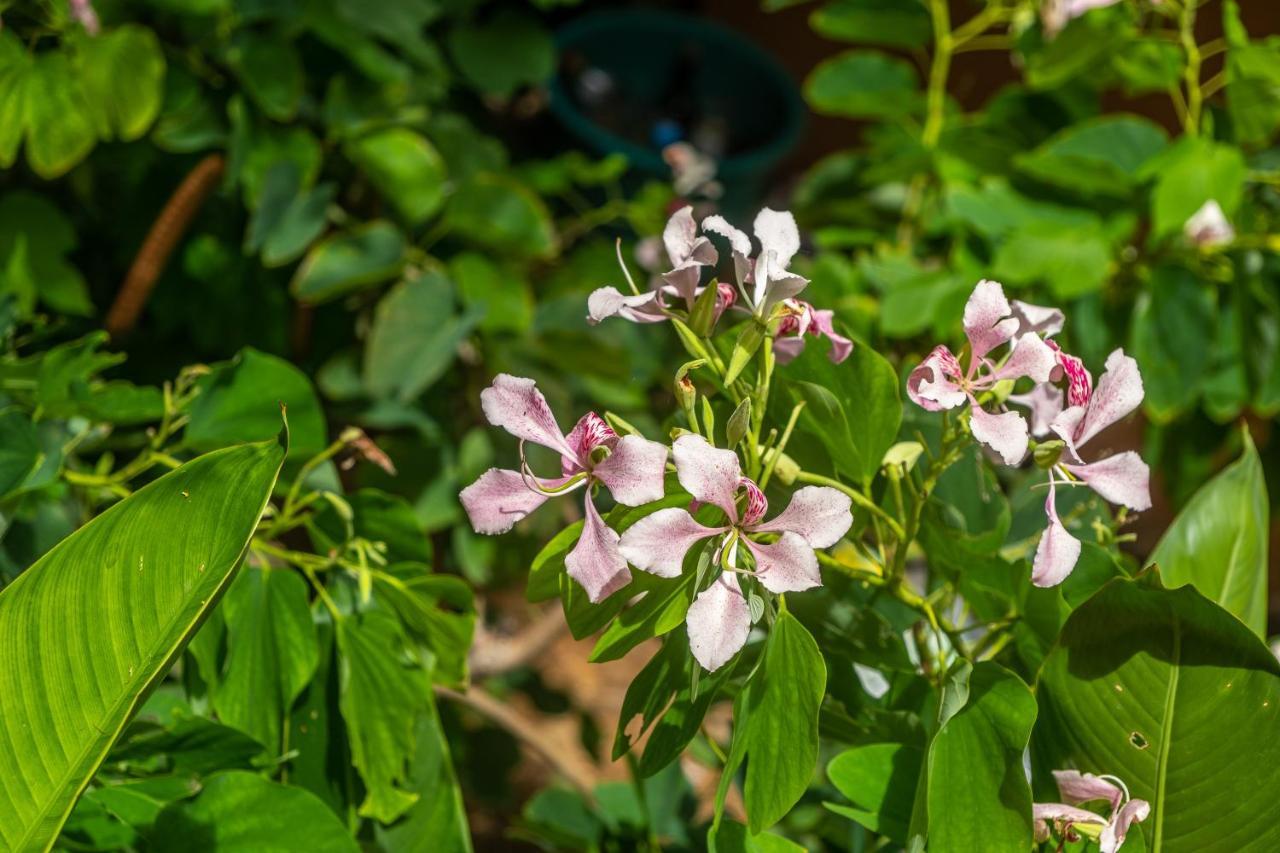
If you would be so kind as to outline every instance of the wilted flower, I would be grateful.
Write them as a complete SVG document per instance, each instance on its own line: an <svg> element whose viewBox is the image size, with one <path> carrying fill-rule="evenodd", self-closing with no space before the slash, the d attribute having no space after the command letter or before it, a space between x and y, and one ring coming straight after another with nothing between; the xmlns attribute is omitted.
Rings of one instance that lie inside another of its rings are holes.
<svg viewBox="0 0 1280 853"><path fill-rule="evenodd" d="M1127 789L1118 778L1106 775L1098 776L1073 770L1052 771L1064 803L1033 804L1033 816L1036 840L1041 843L1049 838L1049 824L1054 825L1063 837L1074 835L1074 829L1081 829L1083 834L1093 835L1096 830L1101 853L1116 853L1123 844L1130 826L1135 822L1141 822L1149 816L1150 806L1145 800L1131 799ZM1078 807L1081 804L1101 800L1108 802L1109 818ZM1100 826L1101 830L1091 829Z"/></svg>
<svg viewBox="0 0 1280 853"><path fill-rule="evenodd" d="M766 522L767 499L755 483L742 475L736 453L712 447L702 436L683 435L673 444L673 451L679 482L699 504L712 504L724 512L728 523L717 527L703 526L684 508L664 508L640 520L623 533L619 549L624 557L638 568L666 578L680 576L686 554L698 541L719 536L715 562L725 570L690 606L686 621L692 654L705 669L712 672L729 660L745 644L751 623L750 611L735 573L753 574L766 589L776 593L805 590L822 584L815 549L829 547L839 541L852 524L850 498L834 488L808 486L795 491L786 510ZM738 564L739 545L750 553L755 563L751 571ZM761 542L751 537L767 533L780 534L774 542Z"/></svg>
<svg viewBox="0 0 1280 853"><path fill-rule="evenodd" d="M592 494L595 484L604 484L618 503L633 507L662 498L667 451L666 446L631 434L620 438L595 412L584 415L567 436L562 433L546 401L532 380L501 373L481 395L482 408L490 423L503 428L521 440L521 471L491 468L459 495L476 532L487 534L503 533L551 497L585 486L585 519L581 537L565 559L566 572L584 587L591 602L598 602L626 584L631 578L625 562L618 550L618 534L606 525L594 505ZM524 459L523 441L531 441L556 451L562 456L561 477L546 479L535 478Z"/></svg>
<svg viewBox="0 0 1280 853"><path fill-rule="evenodd" d="M833 324L834 313L830 310L814 309L811 304L797 299L789 299L784 304L788 310L779 324L773 346L773 351L779 364L785 364L799 355L805 347L805 336L826 337L832 342L829 357L832 363L840 364L852 353L853 341L835 332Z"/></svg>
<svg viewBox="0 0 1280 853"><path fill-rule="evenodd" d="M1049 467L1049 492L1045 507L1049 525L1038 544L1031 578L1037 586L1054 586L1070 574L1080 554L1081 544L1065 530L1055 510L1055 483L1082 483L1110 502L1124 505L1138 511L1150 509L1149 468L1135 451L1125 451L1092 463L1084 463L1078 450L1104 429L1133 411L1143 399L1144 389L1136 361L1118 348L1110 354L1096 388L1091 390L1084 384L1073 384L1068 391L1070 406L1053 418L1049 428L1061 438L1070 461L1056 462Z"/></svg>
<svg viewBox="0 0 1280 853"><path fill-rule="evenodd" d="M975 438L992 449L1009 465L1017 464L1026 454L1029 429L1023 417L1015 412L991 413L982 408L975 395L992 388L1000 381L1028 377L1038 383L1047 382L1058 363L1052 349L1034 332L1028 332L1014 339L1021 325L998 282L982 280L976 286L965 307L963 324L970 348L968 367L964 368L945 345L938 345L910 375L906 384L911 401L930 411L954 408L968 403L970 408L970 429ZM1002 365L997 365L987 356L1006 342L1012 351Z"/></svg>
<svg viewBox="0 0 1280 853"><path fill-rule="evenodd" d="M1184 234L1193 245L1202 248L1213 248L1231 243L1235 238L1235 232L1218 202L1212 199L1205 202L1184 224Z"/></svg>

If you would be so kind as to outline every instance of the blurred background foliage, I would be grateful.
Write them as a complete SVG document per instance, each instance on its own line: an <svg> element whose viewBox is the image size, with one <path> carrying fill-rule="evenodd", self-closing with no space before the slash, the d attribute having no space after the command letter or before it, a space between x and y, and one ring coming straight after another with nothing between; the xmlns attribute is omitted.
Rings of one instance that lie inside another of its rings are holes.
<svg viewBox="0 0 1280 853"><path fill-rule="evenodd" d="M276 434L278 402L288 403L292 447L286 473L346 496L334 520L317 515L303 540L316 554L357 541L402 542L390 559L468 582L427 596L453 623L456 642L431 650L436 683L460 686L478 618L472 676L485 675L488 690L544 726L538 736L584 764L597 805L559 787L548 787L507 730L448 703L405 698L419 792L438 784L451 752L476 842L622 848L659 836L676 846L700 846L689 829L709 795L678 764L638 786L594 758L606 752L623 692L637 669L586 666L586 652L525 603L524 581L540 547L575 510L560 501L498 544L471 532L457 491L491 464L510 464L515 449L482 425L477 394L498 371L536 379L560 416L605 408L659 436L676 407L669 391L676 348L661 332L624 323L584 324L586 293L619 279L615 240L632 270L653 270L652 236L685 199L744 223L761 204L792 208L807 237L801 262L815 304L905 370L953 327L976 279L1001 279L1013 297L1063 307L1073 319L1063 342L1097 372L1111 348L1122 346L1143 366L1144 414L1121 440L1152 463L1157 509L1138 521L1134 554L1146 555L1173 515L1203 483L1241 452L1241 422L1274 483L1280 456L1272 419L1280 411L1280 20L1263 0L1208 2L1198 9L1129 0L1058 23L1033 0L634 4L480 0L63 0L0 2L0 583L15 576L103 507L163 466L158 454L185 455ZM114 764L127 777L161 763L166 778L259 767L281 758L281 732L231 724L208 688L226 665L216 636L194 645L181 683L157 692ZM133 820L109 793L83 799L69 827L68 846L98 850L138 844L137 828L191 792L183 787L135 792L149 805ZM465 832L424 848L357 809L362 782L317 768L307 786L350 828L387 851L465 846ZM977 548L1031 533L1039 499L1019 487L1010 505L966 506L966 483L941 485ZM334 702L333 636L321 623L314 666L290 678L285 708ZM841 847L853 843L814 800L788 818L792 834ZM1185 225L1208 201L1218 204L1235 234L1229 241L1196 240ZM514 636L535 654L477 665L482 638ZM359 426L377 445L301 466ZM216 786L190 809L220 809ZM341 715L366 720L372 709L343 705ZM227 774L228 801L237 785L258 785Z"/></svg>

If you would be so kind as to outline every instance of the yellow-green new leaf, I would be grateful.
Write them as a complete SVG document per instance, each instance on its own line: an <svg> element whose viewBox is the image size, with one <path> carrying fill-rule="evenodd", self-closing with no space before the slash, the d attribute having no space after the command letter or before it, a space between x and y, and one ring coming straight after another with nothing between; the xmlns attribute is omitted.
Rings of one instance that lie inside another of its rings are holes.
<svg viewBox="0 0 1280 853"><path fill-rule="evenodd" d="M230 583L273 488L286 452L287 433L277 439L220 450L193 460L120 502L59 544L0 594L0 849L11 851L45 850L52 844L72 807L141 700L164 674Z"/></svg>

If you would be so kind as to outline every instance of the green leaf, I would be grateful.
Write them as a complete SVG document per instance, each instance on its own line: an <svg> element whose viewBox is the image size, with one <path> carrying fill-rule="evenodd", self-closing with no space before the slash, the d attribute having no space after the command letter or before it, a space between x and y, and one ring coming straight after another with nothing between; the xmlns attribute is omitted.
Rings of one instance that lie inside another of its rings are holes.
<svg viewBox="0 0 1280 853"><path fill-rule="evenodd" d="M1089 14L1074 19L1056 37L1041 45L1026 57L1026 80L1033 89L1053 89L1099 68L1106 68L1112 55L1123 51L1132 40L1133 27L1106 15Z"/></svg>
<svg viewBox="0 0 1280 853"><path fill-rule="evenodd" d="M725 373L724 382L731 385L750 362L766 338L766 328L760 320L752 317L744 324L740 333L733 346Z"/></svg>
<svg viewBox="0 0 1280 853"><path fill-rule="evenodd" d="M172 803L159 816L147 848L161 853L282 853L304 850L320 853L356 853L360 848L340 820L316 797L304 789L276 783L254 773L231 771L208 777L199 796L191 800Z"/></svg>
<svg viewBox="0 0 1280 853"><path fill-rule="evenodd" d="M440 208L444 195L446 173L443 159L431 143L421 135L406 128L392 127L367 135L347 144L344 150L349 158L363 171L380 194L387 198L408 223L415 225L423 223Z"/></svg>
<svg viewBox="0 0 1280 853"><path fill-rule="evenodd" d="M460 236L486 248L542 258L553 256L556 248L556 237L551 216L542 200L526 187L505 175L480 173L463 182L448 202L444 217L451 229Z"/></svg>
<svg viewBox="0 0 1280 853"><path fill-rule="evenodd" d="M482 314L478 325L483 331L500 332L524 332L533 324L535 306L533 297L529 284L520 268L513 265L500 266L483 254L475 252L462 252L449 260L449 274L457 284L460 298L466 307Z"/></svg>
<svg viewBox="0 0 1280 853"><path fill-rule="evenodd" d="M13 165L26 128L26 93L27 81L33 65L33 58L10 28L0 30L0 168L7 169Z"/></svg>
<svg viewBox="0 0 1280 853"><path fill-rule="evenodd" d="M785 610L774 623L764 653L762 665L753 678L746 742L748 760L744 793L749 828L753 834L763 831L785 816L801 797L812 779L818 756L818 712L824 695L827 677L825 664L816 643L804 626Z"/></svg>
<svg viewBox="0 0 1280 853"><path fill-rule="evenodd" d="M1280 843L1280 825L1271 819L1271 808L1280 796L1280 778L1274 771L1280 756L1280 741L1273 736L1280 719L1280 663L1244 624L1188 586L1171 591L1127 580L1115 580L1072 614L1042 669L1038 691L1041 715L1035 734L1036 766L1111 774L1123 780L1134 797L1148 800L1153 811L1142 827L1151 850L1169 853L1275 849Z"/></svg>
<svg viewBox="0 0 1280 853"><path fill-rule="evenodd" d="M0 592L0 734L8 744L0 753L0 778L25 780L23 786L0 786L0 844L14 851L45 850L53 841L76 800L143 697L163 676L230 582L268 500L286 452L286 433L274 440L216 451L186 464L116 504L66 539Z"/></svg>
<svg viewBox="0 0 1280 853"><path fill-rule="evenodd" d="M0 499L20 487L27 478L39 465L42 455L38 432L28 416L19 410L0 410Z"/></svg>
<svg viewBox="0 0 1280 853"><path fill-rule="evenodd" d="M711 853L802 853L806 848L784 837L768 832L757 834L750 833L746 827L736 821L728 820L711 827L708 831L707 850Z"/></svg>
<svg viewBox="0 0 1280 853"><path fill-rule="evenodd" d="M21 314L29 314L37 301L58 312L86 316L94 312L87 285L79 270L68 260L68 255L77 248L78 240L73 224L47 197L24 191L15 191L0 197L0 277L0 293L15 293Z"/></svg>
<svg viewBox="0 0 1280 853"><path fill-rule="evenodd" d="M620 659L645 640L665 634L682 624L692 600L692 590L697 573L688 572L665 583L659 582L636 602L621 612L599 639L592 650L589 661L597 663Z"/></svg>
<svg viewBox="0 0 1280 853"><path fill-rule="evenodd" d="M389 853L470 853L472 846L469 828L461 794L450 759L448 744L433 702L428 701L426 710L419 715L415 734L416 752L411 762L409 785L419 799L400 821L390 827L376 827L375 832L381 849Z"/></svg>
<svg viewBox="0 0 1280 853"><path fill-rule="evenodd" d="M869 483L881 467L885 452L895 441L902 415L897 375L890 363L867 345L857 345L848 359L840 365L832 364L822 346L810 344L801 355L783 369L783 375L792 381L793 395L807 403L799 419L800 428L821 441L838 469L860 484Z"/></svg>
<svg viewBox="0 0 1280 853"><path fill-rule="evenodd" d="M556 53L552 35L532 16L504 10L485 23L468 23L457 26L449 33L448 42L451 56L468 82L483 93L508 97L522 86L541 84L548 80L554 72Z"/></svg>
<svg viewBox="0 0 1280 853"><path fill-rule="evenodd" d="M1036 702L1028 688L1018 677L993 662L980 662L973 666L967 703L940 728L929 747L926 766L927 846L930 853L967 853L973 849L974 839L981 838L985 848L993 850L1026 850L1032 847L1031 792L1023 771L1022 759L1037 713ZM913 832L917 820L913 815Z"/></svg>
<svg viewBox="0 0 1280 853"><path fill-rule="evenodd" d="M923 47L932 37L932 24L928 9L916 0L836 0L826 4L811 14L810 23L814 31L823 36L831 39L892 47L910 48Z"/></svg>
<svg viewBox="0 0 1280 853"><path fill-rule="evenodd" d="M404 403L415 400L442 376L453 363L458 345L475 324L474 315L455 315L452 283L440 272L430 271L404 280L391 289L378 304L365 353L363 375L366 392L376 398L394 397Z"/></svg>
<svg viewBox="0 0 1280 853"><path fill-rule="evenodd" d="M1157 177L1151 201L1153 237L1158 238L1181 231L1186 221L1211 199L1217 201L1229 219L1235 214L1241 202L1247 166L1240 150L1230 145L1197 137L1185 136L1169 147L1162 156L1149 160L1145 170Z"/></svg>
<svg viewBox="0 0 1280 853"><path fill-rule="evenodd" d="M427 709L432 698L426 671L405 663L406 644L403 629L395 617L377 610L343 617L336 625L340 657L341 689L340 707L347 726L353 762L368 790L358 813L388 824L406 813L420 798L411 788L408 761L415 753L415 728L418 715Z"/></svg>
<svg viewBox="0 0 1280 853"><path fill-rule="evenodd" d="M89 116L102 140L119 139L127 142L140 138L151 126L159 114L163 99L166 64L158 39L152 31L136 24L127 24L93 36L81 36L74 41L77 72L83 90Z"/></svg>
<svg viewBox="0 0 1280 853"><path fill-rule="evenodd" d="M25 97L26 153L27 162L35 173L46 180L62 175L82 160L96 144L96 132L89 108L85 101L79 78L67 55L59 51L47 51L37 55L24 81Z"/></svg>
<svg viewBox="0 0 1280 853"><path fill-rule="evenodd" d="M806 100L816 112L851 118L887 118L903 116L916 110L920 102L917 75L914 68L905 60L872 51L852 50L822 61L805 81L804 91Z"/></svg>
<svg viewBox="0 0 1280 853"><path fill-rule="evenodd" d="M269 33L242 28L235 35L227 56L228 63L242 83L244 90L265 115L277 121L288 121L296 115L304 92L304 73L299 55L292 41L277 33Z"/></svg>
<svg viewBox="0 0 1280 853"><path fill-rule="evenodd" d="M1045 222L1029 222L1015 228L997 248L992 273L1002 280L1018 284L1047 283L1055 297L1062 299L1072 298L1101 289L1111 274L1113 266L1111 241L1101 220L1093 218L1078 225L1067 226Z"/></svg>
<svg viewBox="0 0 1280 853"><path fill-rule="evenodd" d="M1203 382L1208 376L1215 336L1215 310L1212 291L1192 272L1182 267L1162 266L1153 271L1149 287L1139 295L1134 305L1130 338L1130 352L1141 366L1145 391L1144 410L1156 423L1167 423L1192 406L1200 396Z"/></svg>
<svg viewBox="0 0 1280 853"><path fill-rule="evenodd" d="M376 220L329 236L312 247L297 270L290 286L291 292L302 302L317 304L395 277L403 267L406 244L402 232L389 222Z"/></svg>
<svg viewBox="0 0 1280 853"><path fill-rule="evenodd" d="M301 370L283 359L246 347L232 360L216 364L198 383L200 391L190 406L190 420L183 435L186 445L201 451L240 442L259 439L272 433L272 423L278 424L280 405L287 407L291 430L290 457L308 457L322 450L327 444L323 413L311 382Z"/></svg>
<svg viewBox="0 0 1280 853"><path fill-rule="evenodd" d="M214 705L221 720L249 734L275 752L282 751L282 724L291 706L313 676L318 665L318 646L308 602L308 583L293 570L251 569L243 571L228 591L222 610L226 624L227 663L225 672L214 695Z"/></svg>
<svg viewBox="0 0 1280 853"><path fill-rule="evenodd" d="M697 733L708 710L733 672L732 662L711 675L702 673L695 696L692 683L694 670L699 666L692 656L685 631L681 628L667 637L658 653L650 660L630 684L624 697L612 749L613 761L621 758L648 732L644 750L637 764L637 772L644 778L651 777L676 760Z"/></svg>
<svg viewBox="0 0 1280 853"><path fill-rule="evenodd" d="M1165 586L1176 587L1190 582L1203 595L1235 615L1260 637L1265 637L1267 628L1268 530L1269 502L1261 462L1247 429L1243 433L1244 447L1242 456L1198 490L1165 533L1147 562L1157 566Z"/></svg>
<svg viewBox="0 0 1280 853"><path fill-rule="evenodd" d="M1280 44L1272 37L1265 42L1233 45L1228 52L1228 69L1230 84L1226 89L1228 111L1235 137L1241 144L1262 146L1269 142L1280 122Z"/></svg>
<svg viewBox="0 0 1280 853"><path fill-rule="evenodd" d="M854 806L826 803L828 808L859 823L874 832L885 835L900 844L906 844L912 804L925 754L918 746L899 743L875 743L855 747L840 753L827 766L827 776L833 784Z"/></svg>
<svg viewBox="0 0 1280 853"><path fill-rule="evenodd" d="M473 637L476 616L472 588L460 577L430 573L424 565L409 563L400 563L388 567L374 577L374 594L381 601L386 603L396 612L410 637L426 647L434 657L433 675L435 681L460 687L466 687L468 657Z"/></svg>
<svg viewBox="0 0 1280 853"><path fill-rule="evenodd" d="M1031 152L1016 158L1019 168L1032 177L1071 192L1124 198L1131 192L1142 165L1166 147L1167 137L1162 128L1145 118L1120 114L1095 118L1066 128Z"/></svg>

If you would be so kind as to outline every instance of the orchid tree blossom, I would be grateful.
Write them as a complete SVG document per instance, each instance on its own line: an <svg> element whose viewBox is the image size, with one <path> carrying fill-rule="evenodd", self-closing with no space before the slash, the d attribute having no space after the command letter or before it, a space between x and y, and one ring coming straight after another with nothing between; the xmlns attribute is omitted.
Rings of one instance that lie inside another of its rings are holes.
<svg viewBox="0 0 1280 853"><path fill-rule="evenodd" d="M799 591L822 585L815 549L828 548L840 540L852 525L851 499L833 487L809 486L796 490L785 510L767 521L768 502L756 483L742 475L738 458L734 451L715 448L699 435L685 434L675 441L673 451L678 480L698 504L718 506L727 520L720 526L709 527L697 522L686 508L664 508L638 521L622 534L619 551L634 567L669 579L681 575L686 554L699 542L716 537L715 563L724 570L694 601L685 617L691 649L696 661L709 672L719 669L744 646L751 626L750 612L737 575L754 576L765 589L775 593ZM743 549L750 554L755 568L746 568L739 562ZM778 534L774 541L759 541L761 534Z"/></svg>
<svg viewBox="0 0 1280 853"><path fill-rule="evenodd" d="M1132 798L1123 782L1114 776L1083 773L1073 770L1057 770L1053 773L1064 803L1033 803L1033 816L1036 841L1041 842L1048 840L1050 824L1056 828L1060 836L1067 838L1076 834L1096 835L1102 853L1116 853L1124 842L1132 823L1144 821L1150 815L1150 804L1144 800ZM1109 817L1105 818L1096 813L1079 807L1083 803L1105 801L1108 805Z"/></svg>
<svg viewBox="0 0 1280 853"><path fill-rule="evenodd" d="M793 215L786 211L776 211L766 207L759 212L753 223L753 230L761 249L755 259L751 259L752 244L746 234L715 214L702 221L702 231L719 235L728 240L733 258L736 278L748 308L758 317L767 321L776 305L799 294L808 285L808 279L790 272L789 266L800 247L799 231Z"/></svg>
<svg viewBox="0 0 1280 853"><path fill-rule="evenodd" d="M1083 15L1090 10L1116 5L1121 0L1045 0L1041 8L1041 16L1043 29L1046 37L1050 39L1055 38L1070 21Z"/></svg>
<svg viewBox="0 0 1280 853"><path fill-rule="evenodd" d="M835 331L833 323L834 311L814 308L810 303L795 299L789 299L783 303L787 311L779 324L773 346L773 351L778 363L784 364L794 359L804 350L807 335L815 337L825 337L832 342L828 356L832 362L838 364L846 360L853 350L853 342Z"/></svg>
<svg viewBox="0 0 1280 853"><path fill-rule="evenodd" d="M1033 331L1014 338L1022 322L1017 318L999 283L984 279L977 284L965 307L963 325L969 345L969 363L965 368L945 345L938 345L910 374L907 384L908 394L912 401L929 411L938 411L968 404L970 411L970 430L976 439L996 452L1007 465L1017 465L1025 455L1028 444L1028 425L1021 414L1014 412L989 412L979 403L977 395L992 388L1001 381L1029 377L1036 383L1047 382L1057 362L1053 350ZM1001 365L990 359L991 352L1006 344L1012 348Z"/></svg>
<svg viewBox="0 0 1280 853"><path fill-rule="evenodd" d="M476 533L501 534L539 507L547 498L585 487L584 526L578 542L565 558L566 572L583 586L591 602L598 602L630 581L630 572L618 549L619 535L605 524L594 504L593 491L598 484L606 487L618 503L634 507L663 497L667 447L635 435L619 437L599 415L588 411L567 435L562 433L548 404L533 380L500 373L481 395L482 410L491 424L501 427L521 440L521 471L490 468L459 495ZM562 460L560 477L545 479L534 476L524 458L524 444L527 440L559 452Z"/></svg>
<svg viewBox="0 0 1280 853"><path fill-rule="evenodd" d="M1032 583L1045 587L1059 584L1072 570L1079 557L1082 544L1067 532L1056 511L1055 492L1057 484L1085 485L1108 501L1140 512L1150 508L1149 468L1135 451L1125 451L1094 462L1084 463L1079 450L1100 432L1132 412L1143 401L1144 389L1136 361L1118 348L1110 354L1096 388L1091 390L1083 384L1070 386L1067 391L1071 405L1053 418L1049 428L1063 441L1064 461L1055 461L1048 470L1049 492L1045 507L1049 525L1038 544L1033 566Z"/></svg>
<svg viewBox="0 0 1280 853"><path fill-rule="evenodd" d="M612 316L620 316L632 322L645 323L660 322L671 318L669 299L684 300L685 310L691 310L702 289L699 285L702 267L717 264L718 254L708 238L699 234L690 206L684 206L671 216L664 230L663 241L672 269L659 277L662 283L646 292L639 292L619 253L619 263L634 295L626 295L613 286L600 287L589 295L587 320L592 326ZM718 287L716 313L717 318L736 301L737 294L731 285L721 283Z"/></svg>

